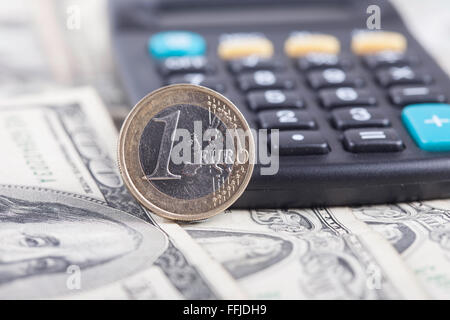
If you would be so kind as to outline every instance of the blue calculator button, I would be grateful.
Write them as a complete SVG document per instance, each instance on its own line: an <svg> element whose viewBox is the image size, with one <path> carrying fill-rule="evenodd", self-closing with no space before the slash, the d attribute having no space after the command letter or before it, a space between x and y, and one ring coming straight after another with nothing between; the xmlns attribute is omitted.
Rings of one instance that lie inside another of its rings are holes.
<svg viewBox="0 0 450 320"><path fill-rule="evenodd" d="M450 151L450 104L432 103L428 104L417 104L406 106L402 112L402 119L403 123L419 147L424 150L429 151Z"/></svg>
<svg viewBox="0 0 450 320"><path fill-rule="evenodd" d="M204 55L206 50L206 43L203 37L197 33L186 31L167 31L163 32L160 32L152 36L149 40L148 48L150 53L154 58L159 59L176 56L195 56Z"/></svg>

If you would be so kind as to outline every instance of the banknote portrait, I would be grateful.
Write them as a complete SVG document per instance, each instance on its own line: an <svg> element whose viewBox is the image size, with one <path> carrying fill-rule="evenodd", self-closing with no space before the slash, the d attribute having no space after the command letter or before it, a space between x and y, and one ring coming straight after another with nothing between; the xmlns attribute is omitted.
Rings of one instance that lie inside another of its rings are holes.
<svg viewBox="0 0 450 320"><path fill-rule="evenodd" d="M450 251L450 212L444 206L440 207L440 201L426 203L418 202L401 204L384 206L372 206L353 208L354 212L375 230L384 236L395 248L401 254L407 253L407 250L413 249L413 245L418 245L418 243L427 239L437 243L446 252Z"/></svg>
<svg viewBox="0 0 450 320"><path fill-rule="evenodd" d="M122 211L111 208L99 201L66 193L31 187L26 188L3 186L0 190L0 296L6 298L10 295L17 297L30 297L49 296L73 293L67 285L69 267L74 266L80 270L81 286L75 290L85 290L106 284L149 267L167 247L167 239L164 233L155 227ZM18 292L23 285L27 285L30 290ZM32 290L39 287L39 293Z"/></svg>
<svg viewBox="0 0 450 320"><path fill-rule="evenodd" d="M367 224L374 230L379 233L394 246L397 252L402 253L412 246L412 245L417 239L417 233L410 227L405 224L401 223L380 223L368 221Z"/></svg>
<svg viewBox="0 0 450 320"><path fill-rule="evenodd" d="M240 232L216 230L196 230L188 229L188 233L211 255L218 261L220 261L227 270L232 274L234 278L239 279L256 273L272 266L282 261L292 253L293 249L292 243L282 238L263 234L248 233Z"/></svg>

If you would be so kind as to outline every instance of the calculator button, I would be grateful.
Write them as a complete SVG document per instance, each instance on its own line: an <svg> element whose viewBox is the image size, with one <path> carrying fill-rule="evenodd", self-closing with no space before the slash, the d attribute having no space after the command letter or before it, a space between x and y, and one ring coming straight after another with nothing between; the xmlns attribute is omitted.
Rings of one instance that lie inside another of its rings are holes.
<svg viewBox="0 0 450 320"><path fill-rule="evenodd" d="M343 68L348 68L351 66L351 62L348 58L344 58L338 55L334 54L317 53L315 54L309 54L303 57L297 59L297 66L300 70L305 71L315 69L332 68L336 67Z"/></svg>
<svg viewBox="0 0 450 320"><path fill-rule="evenodd" d="M403 53L399 52L389 51L383 51L378 53L364 56L363 60L366 66L372 69L383 67L397 66L414 65L418 63L417 57Z"/></svg>
<svg viewBox="0 0 450 320"><path fill-rule="evenodd" d="M423 104L409 105L404 108L402 112L402 120L404 125L418 146L422 149L428 151L450 151L450 105L437 103L433 103L431 104Z"/></svg>
<svg viewBox="0 0 450 320"><path fill-rule="evenodd" d="M339 53L340 49L340 43L338 39L332 35L315 33L303 32L296 32L289 37L285 42L284 46L284 50L286 55L292 58L303 56L313 53L318 53L335 54Z"/></svg>
<svg viewBox="0 0 450 320"><path fill-rule="evenodd" d="M304 111L285 109L281 110L273 111L264 111L259 113L258 116L261 127L265 129L273 129L273 128L282 130L293 129L314 129L317 127L314 119L310 116L308 112Z"/></svg>
<svg viewBox="0 0 450 320"><path fill-rule="evenodd" d="M291 89L295 86L295 82L294 78L287 74L275 73L271 71L265 70L261 70L250 74L241 75L238 79L238 83L241 90L246 91L254 90L259 89Z"/></svg>
<svg viewBox="0 0 450 320"><path fill-rule="evenodd" d="M344 132L344 146L348 151L357 153L372 152L391 152L400 151L404 149L403 141L398 136L394 129L376 129L350 129Z"/></svg>
<svg viewBox="0 0 450 320"><path fill-rule="evenodd" d="M284 65L281 60L273 58L266 58L255 56L250 56L245 58L233 60L229 61L229 66L230 70L234 73L238 73L245 72L260 70L278 70L283 69Z"/></svg>
<svg viewBox="0 0 450 320"><path fill-rule="evenodd" d="M218 54L221 59L226 60L230 60L237 59L250 56L254 56L265 57L267 58L272 56L274 51L272 42L268 39L263 36L251 34L234 34L224 38L224 39L220 41L218 48Z"/></svg>
<svg viewBox="0 0 450 320"><path fill-rule="evenodd" d="M225 86L223 82L217 79L217 77L212 76L208 76L204 74L189 73L183 75L173 76L168 80L168 84L188 83L191 84L200 85L214 90L222 93L225 92Z"/></svg>
<svg viewBox="0 0 450 320"><path fill-rule="evenodd" d="M353 87L362 87L364 84L364 80L359 76L355 73L351 72L346 72L340 69L334 68L329 68L319 71L314 71L308 74L307 78L310 85L313 89L320 89L328 87L350 86Z"/></svg>
<svg viewBox="0 0 450 320"><path fill-rule="evenodd" d="M173 57L167 58L163 60L158 64L159 72L164 76L176 73L200 73L209 72L213 70L213 68L206 58L202 56L197 56L193 57Z"/></svg>
<svg viewBox="0 0 450 320"><path fill-rule="evenodd" d="M311 131L279 131L279 139L278 143L272 140L271 139L272 147L279 150L279 155L300 155L323 154L327 154L330 150L328 144L319 132Z"/></svg>
<svg viewBox="0 0 450 320"><path fill-rule="evenodd" d="M376 99L370 91L362 89L356 89L349 87L343 87L336 89L324 89L319 92L319 97L324 108L327 109L331 109L339 107L358 105L363 106L372 105L376 104Z"/></svg>
<svg viewBox="0 0 450 320"><path fill-rule="evenodd" d="M149 52L154 58L158 59L176 56L195 56L204 55L206 51L206 43L203 37L197 33L186 31L164 31L166 32L161 32L154 35L149 39L148 48Z"/></svg>
<svg viewBox="0 0 450 320"><path fill-rule="evenodd" d="M432 79L431 75L418 71L413 70L410 66L403 66L401 67L391 67L387 69L378 71L376 75L377 80L382 86L386 87L394 85L417 84L426 84L431 83Z"/></svg>
<svg viewBox="0 0 450 320"><path fill-rule="evenodd" d="M339 109L332 112L332 122L335 128L340 130L344 130L354 128L382 127L386 127L390 125L389 121L377 108L371 108L356 107L352 108Z"/></svg>
<svg viewBox="0 0 450 320"><path fill-rule="evenodd" d="M397 87L390 89L389 94L391 99L393 103L399 106L404 106L409 104L418 103L424 103L431 102L429 103L438 102L445 102L446 98L445 94L440 90L436 88L430 87L424 87L416 86L414 87Z"/></svg>
<svg viewBox="0 0 450 320"><path fill-rule="evenodd" d="M247 95L247 99L249 106L252 110L257 111L269 109L290 108L303 108L304 104L303 100L297 92L293 91L271 90L264 91L259 91L251 92Z"/></svg>
<svg viewBox="0 0 450 320"><path fill-rule="evenodd" d="M384 51L405 52L407 45L407 41L405 37L401 34L396 32L378 31L363 31L357 33L353 35L352 40L351 46L354 53L360 55L372 54Z"/></svg>

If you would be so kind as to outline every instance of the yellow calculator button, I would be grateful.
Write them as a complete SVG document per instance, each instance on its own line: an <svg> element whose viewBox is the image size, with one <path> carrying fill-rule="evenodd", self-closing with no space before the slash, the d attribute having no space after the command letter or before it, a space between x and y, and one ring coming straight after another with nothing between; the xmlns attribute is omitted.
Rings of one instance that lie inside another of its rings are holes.
<svg viewBox="0 0 450 320"><path fill-rule="evenodd" d="M401 34L396 32L374 31L368 31L355 34L352 39L352 49L354 53L359 55L372 54L383 51L387 51L402 52L406 50L407 45L407 41L405 37Z"/></svg>
<svg viewBox="0 0 450 320"><path fill-rule="evenodd" d="M290 36L285 42L284 49L287 56L291 57L295 57L304 56L311 53L319 53L334 54L338 54L340 50L340 44L339 40L335 37L331 35L324 34L304 33L298 33Z"/></svg>
<svg viewBox="0 0 450 320"><path fill-rule="evenodd" d="M242 58L250 56L255 56L267 58L272 57L274 50L272 42L266 38L262 37L258 37L234 37L229 39L223 40L219 43L218 50L218 54L222 59L227 60Z"/></svg>

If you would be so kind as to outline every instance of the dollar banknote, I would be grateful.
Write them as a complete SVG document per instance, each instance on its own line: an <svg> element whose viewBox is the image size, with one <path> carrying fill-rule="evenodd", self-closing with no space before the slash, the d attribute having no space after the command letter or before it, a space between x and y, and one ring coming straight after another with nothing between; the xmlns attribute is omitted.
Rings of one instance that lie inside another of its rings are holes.
<svg viewBox="0 0 450 320"><path fill-rule="evenodd" d="M353 213L373 230L383 236L395 249L401 256L405 262L413 271L429 295L435 299L450 299L450 200L437 200L436 201L418 202L388 205L352 208Z"/></svg>
<svg viewBox="0 0 450 320"><path fill-rule="evenodd" d="M119 175L114 157L117 140L117 133L107 112L94 92L86 88L3 101L0 105L0 147L2 151L0 161L0 298L25 298L86 297L99 299L112 298L161 298L176 299L241 298L243 293L220 264L212 260L177 224L157 225L134 200L126 190Z"/></svg>
<svg viewBox="0 0 450 320"><path fill-rule="evenodd" d="M53 57L63 61L57 65L53 62L52 69L57 71L54 77L66 79L73 84L81 84L93 86L102 99L119 128L122 122L129 112L129 106L120 79L118 78L110 34L108 9L109 1L101 0L94 1L72 0L54 0L46 1L44 6L41 1L33 0L38 3L33 6L33 14L38 22L39 30L43 35L41 40L51 61L57 59L51 59Z"/></svg>
<svg viewBox="0 0 450 320"><path fill-rule="evenodd" d="M253 298L265 299L420 299L428 297L410 269L405 264L389 242L363 222L357 219L348 208L321 209L262 210L234 210L219 215L199 224L187 224L182 226L209 254L212 258L221 263L249 296Z"/></svg>
<svg viewBox="0 0 450 320"><path fill-rule="evenodd" d="M25 0L20 0L13 3L4 2L0 3L0 37L2 40L0 43L0 67L2 71L0 75L0 97L2 98L20 95L26 93L35 93L54 88L57 86L52 68L52 60L47 60L45 54L45 49L39 35L38 28L39 24L35 24L33 15L34 13L30 4L35 3Z"/></svg>

